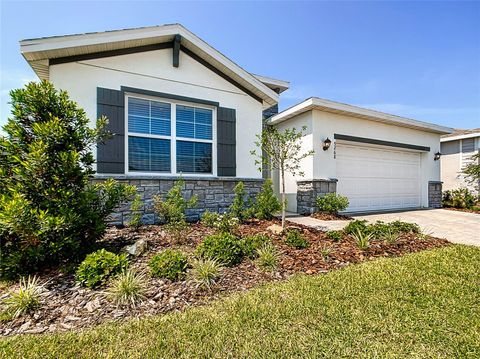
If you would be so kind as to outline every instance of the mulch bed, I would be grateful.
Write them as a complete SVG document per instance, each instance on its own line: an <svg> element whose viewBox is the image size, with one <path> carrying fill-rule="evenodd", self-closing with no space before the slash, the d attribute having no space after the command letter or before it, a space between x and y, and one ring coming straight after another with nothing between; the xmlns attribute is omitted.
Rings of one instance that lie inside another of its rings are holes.
<svg viewBox="0 0 480 359"><path fill-rule="evenodd" d="M475 210L462 208L444 207L442 208L444 209L454 211L464 212L469 213L480 214L480 210Z"/></svg>
<svg viewBox="0 0 480 359"><path fill-rule="evenodd" d="M147 300L134 308L118 307L111 303L103 290L92 290L77 286L73 275L54 270L41 274L40 279L46 289L42 296L42 307L33 314L5 322L0 322L0 335L6 336L23 333L41 333L74 330L93 326L103 322L136 317L143 317L181 310L196 305L201 305L232 292L242 292L266 282L284 280L297 273L314 274L323 273L355 263L380 257L393 257L405 254L449 245L446 240L431 237L420 239L411 234L401 236L395 244L388 244L382 241L373 241L369 249L364 251L358 249L353 238L345 237L339 242L332 241L321 231L307 227L295 225L309 240L310 246L305 249L294 249L284 244L282 235L270 233L266 228L279 221L263 221L253 220L247 224L241 225L237 233L243 236L260 233L268 233L281 253L281 260L277 271L273 273L266 273L258 269L252 260L246 259L238 266L224 269L220 280L211 290L201 289L189 280L176 282L148 277L149 282ZM145 255L132 259L132 266L139 271L148 273L148 262L152 255L168 247L179 248L188 253L192 253L205 236L215 231L198 223L191 225L182 244L171 243L167 234L161 226L145 226L136 233L127 228L110 228L101 243L110 249L118 249L141 238L145 239L149 245L149 250ZM328 248L332 251L328 258L322 257L322 249ZM0 301L8 296L4 288L0 297Z"/></svg>
<svg viewBox="0 0 480 359"><path fill-rule="evenodd" d="M311 214L311 218L312 217L316 219L328 221L333 220L351 220L354 218L345 215L337 214L333 214L322 212L318 212Z"/></svg>

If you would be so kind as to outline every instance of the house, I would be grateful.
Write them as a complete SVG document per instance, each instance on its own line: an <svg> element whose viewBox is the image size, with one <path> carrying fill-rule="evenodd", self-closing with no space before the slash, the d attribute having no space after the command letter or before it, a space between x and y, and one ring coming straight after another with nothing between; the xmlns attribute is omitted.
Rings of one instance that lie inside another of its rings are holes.
<svg viewBox="0 0 480 359"><path fill-rule="evenodd" d="M302 146L306 151L314 149L314 155L303 159L302 168L305 177L286 176L286 190L289 210L305 214L315 211L315 198L326 193L336 192L348 198L350 203L347 212L360 212L394 210L426 207L441 208L440 145L440 136L451 132L450 128L397 116L355 106L314 97L306 100L272 117L269 122L281 129L289 127L300 128L305 125L306 130L302 140Z"/></svg>
<svg viewBox="0 0 480 359"><path fill-rule="evenodd" d="M444 190L449 190L461 188L468 188L473 191L478 191L480 183L475 186L475 184L467 182L462 174L462 170L468 163L472 161L471 157L480 151L480 128L468 130L455 129L453 133L441 137L441 178Z"/></svg>
<svg viewBox="0 0 480 359"><path fill-rule="evenodd" d="M179 24L24 40L20 42L21 52L40 79L50 80L56 88L66 90L92 120L104 115L109 118L109 130L116 135L96 148L96 181L112 178L137 186L145 204L143 222L152 223L156 220L153 210L153 196L167 191L180 176L185 180L185 196L198 195L199 207L188 212L190 219L196 219L204 210L221 211L229 206L233 198L233 186L242 179L249 195L253 196L260 191L263 179L250 153L267 117L278 128L308 126L308 131L303 140L304 148L315 150L315 155L304 160L305 178L287 178L289 210L305 213L313 212L315 196L334 191L349 197L350 203L349 211L367 211L440 206L441 197L440 166L435 155L440 149L440 136L451 131L447 128L317 98L311 98L278 114L279 95L290 87L288 82L250 73ZM123 224L130 216L129 207L125 206L112 215L112 223ZM324 142L328 138L334 143L324 151Z"/></svg>
<svg viewBox="0 0 480 359"><path fill-rule="evenodd" d="M189 217L196 218L205 208L216 212L230 206L234 185L241 179L245 184L246 190L252 196L259 192L263 179L250 153L253 148L256 134L262 133L262 119L278 112L279 94L289 88L288 82L252 74L241 67L181 25L173 24L151 27L24 40L20 42L21 52L40 79L50 80L56 88L65 90L83 108L92 120L104 115L109 118L109 129L116 135L96 149L96 162L97 180L113 177L118 180L136 185L145 203L145 223L155 222L152 196L166 192L180 175L185 181L186 196L197 194L199 201L198 209L189 211ZM112 216L112 223L121 224L128 218L130 208L124 207Z"/></svg>

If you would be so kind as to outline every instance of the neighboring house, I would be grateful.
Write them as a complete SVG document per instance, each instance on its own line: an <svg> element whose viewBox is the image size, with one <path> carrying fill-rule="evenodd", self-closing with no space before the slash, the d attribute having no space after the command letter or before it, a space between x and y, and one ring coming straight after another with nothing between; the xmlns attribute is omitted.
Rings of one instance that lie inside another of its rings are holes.
<svg viewBox="0 0 480 359"><path fill-rule="evenodd" d="M262 119L278 112L279 93L289 88L288 82L251 74L179 24L134 29L32 39L20 41L21 52L40 79L48 79L56 88L67 90L73 100L77 101L91 119L104 115L110 119L109 128L116 135L103 145L99 145L96 154L98 179L111 177L137 185L146 205L144 221L154 222L152 195L165 193L180 175L186 180L186 195L198 194L199 200L198 209L189 212L190 218L195 218L207 208L214 211L223 210L231 204L233 186L240 180L244 181L247 192L253 195L260 190L263 178L249 152L255 147L255 135L262 132ZM123 208L111 218L118 224L128 220L129 208Z"/></svg>
<svg viewBox="0 0 480 359"><path fill-rule="evenodd" d="M441 206L440 162L438 158L440 149L440 136L451 132L450 128L318 98L310 98L272 117L269 122L281 129L288 127L300 128L305 125L307 129L302 142L305 151L314 149L314 155L303 160L302 168L306 177L286 177L286 188L289 210L301 213L311 213L315 208L315 197L332 191L348 197L350 204L346 212L378 211ZM328 139L332 144L327 148L324 143Z"/></svg>
<svg viewBox="0 0 480 359"><path fill-rule="evenodd" d="M261 133L264 119L271 118L271 123L281 127L309 127L304 142L305 150L315 149L315 155L304 160L305 178L288 178L289 209L303 213L312 212L316 195L336 191L350 198L349 211L366 211L439 206L441 201L440 167L433 155L440 150L440 135L452 132L448 128L329 101L312 98L277 115L279 94L289 88L288 82L251 74L179 24L161 26L24 40L20 42L22 53L40 79L47 79L60 89L67 90L73 100L77 101L91 119L106 115L109 119L109 129L116 135L104 144L98 144L96 154L97 180L112 178L136 185L145 203L144 222L156 221L153 211L153 196L167 191L181 175L185 180L185 196L198 195L199 207L187 213L192 220L205 210L222 211L231 204L234 184L242 180L248 193L252 196L259 192L263 179L250 153L255 147L256 134ZM112 216L112 222L122 224L129 219L129 207L124 207ZM325 151L321 148L326 137L332 140L332 146Z"/></svg>
<svg viewBox="0 0 480 359"><path fill-rule="evenodd" d="M472 161L471 157L480 150L480 128L467 130L457 129L452 133L441 137L441 178L444 190L450 190L465 187L476 192L480 186L480 182L476 185L465 180L462 170L466 165Z"/></svg>

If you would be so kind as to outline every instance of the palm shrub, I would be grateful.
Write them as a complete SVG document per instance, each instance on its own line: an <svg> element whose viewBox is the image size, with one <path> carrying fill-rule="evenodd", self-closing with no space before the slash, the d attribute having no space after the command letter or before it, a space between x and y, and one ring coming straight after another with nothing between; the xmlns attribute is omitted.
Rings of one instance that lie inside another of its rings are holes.
<svg viewBox="0 0 480 359"><path fill-rule="evenodd" d="M38 282L38 277L30 277L26 278L22 278L20 282L19 290L10 292L8 298L4 300L3 304L6 306L6 314L11 318L16 318L20 316L31 312L40 307L40 296L42 289Z"/></svg>
<svg viewBox="0 0 480 359"><path fill-rule="evenodd" d="M81 284L91 288L94 288L106 283L111 278L125 270L128 266L128 262L126 254L122 254L118 255L114 253L104 250L106 249L101 249L95 252L90 253L78 267L76 273L76 278Z"/></svg>
<svg viewBox="0 0 480 359"><path fill-rule="evenodd" d="M274 193L273 188L273 183L271 179L267 179L264 183L261 191L257 197L256 202L254 206L255 217L259 219L264 219L268 220L273 218L274 214L280 211L282 207L280 201Z"/></svg>
<svg viewBox="0 0 480 359"><path fill-rule="evenodd" d="M280 255L276 247L271 243L266 243L256 250L256 263L258 267L265 271L269 271L271 272L275 270L278 266L280 259Z"/></svg>
<svg viewBox="0 0 480 359"><path fill-rule="evenodd" d="M370 241L372 237L372 234L363 232L359 229L357 229L355 233L352 234L352 236L355 240L359 249L363 250L367 250L370 246Z"/></svg>
<svg viewBox="0 0 480 359"><path fill-rule="evenodd" d="M144 275L136 272L130 269L129 269L122 272L113 279L109 285L107 292L112 301L118 305L134 306L145 299L145 297L147 286L147 281Z"/></svg>
<svg viewBox="0 0 480 359"><path fill-rule="evenodd" d="M117 183L113 180L92 184L90 180L94 172L93 167L94 159L91 149L109 135L105 128L108 121L105 117L97 120L94 129L88 126L89 121L83 109L70 99L65 91L58 91L49 83L45 81L39 83L31 82L23 88L11 91L12 116L3 128L6 135L0 138L0 252L2 257L0 263L0 278L11 279L62 261L74 261L88 253L95 241L102 236L106 228L106 218L118 204L130 197L135 192L133 187Z"/></svg>
<svg viewBox="0 0 480 359"><path fill-rule="evenodd" d="M204 287L209 288L216 283L217 280L220 276L222 270L222 266L217 260L208 258L206 259L201 258L193 261L191 270L190 270L189 274L192 279L197 285L199 287Z"/></svg>
<svg viewBox="0 0 480 359"><path fill-rule="evenodd" d="M316 198L316 203L318 210L322 212L326 212L332 214L338 214L339 211L343 211L348 207L349 203L348 198L334 193L328 193L324 195Z"/></svg>

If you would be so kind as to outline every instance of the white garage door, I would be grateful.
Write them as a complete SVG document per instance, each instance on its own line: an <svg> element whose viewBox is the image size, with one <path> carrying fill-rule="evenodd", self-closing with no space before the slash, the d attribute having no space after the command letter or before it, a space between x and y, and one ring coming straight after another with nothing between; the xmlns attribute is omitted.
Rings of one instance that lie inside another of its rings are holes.
<svg viewBox="0 0 480 359"><path fill-rule="evenodd" d="M337 193L348 197L350 204L347 210L352 212L409 208L420 207L421 199L420 160L420 153L366 146L341 144L336 144L337 176L338 180Z"/></svg>

